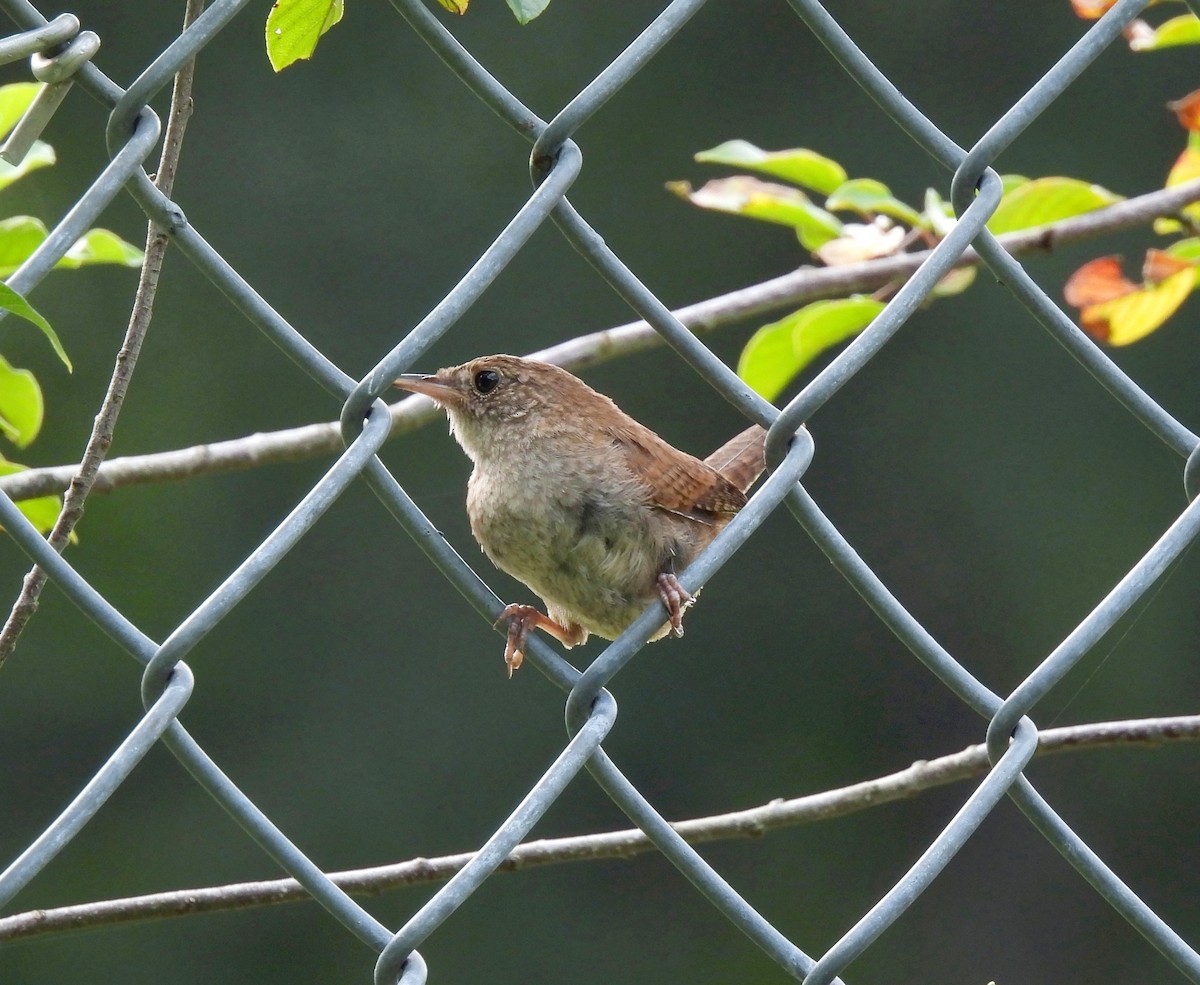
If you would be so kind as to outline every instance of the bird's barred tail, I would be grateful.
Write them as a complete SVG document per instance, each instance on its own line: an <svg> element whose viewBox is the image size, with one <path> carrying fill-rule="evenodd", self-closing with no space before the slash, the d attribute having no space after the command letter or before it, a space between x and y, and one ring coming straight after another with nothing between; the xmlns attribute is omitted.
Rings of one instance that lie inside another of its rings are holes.
<svg viewBox="0 0 1200 985"><path fill-rule="evenodd" d="M761 426L753 425L728 441L705 459L705 463L717 471L740 490L745 493L765 469L765 452L764 448L766 432Z"/></svg>

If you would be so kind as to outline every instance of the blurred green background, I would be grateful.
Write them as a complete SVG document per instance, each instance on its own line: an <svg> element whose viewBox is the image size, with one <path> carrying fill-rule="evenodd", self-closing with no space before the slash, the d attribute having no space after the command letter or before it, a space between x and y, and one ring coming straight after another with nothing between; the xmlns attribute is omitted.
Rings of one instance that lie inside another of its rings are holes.
<svg viewBox="0 0 1200 985"><path fill-rule="evenodd" d="M809 423L818 450L806 484L828 515L931 633L993 690L1011 690L1111 588L1185 506L1180 461L1119 407L985 274L969 293L925 309ZM327 870L472 849L491 833L563 746L562 697L531 669L504 680L501 639L470 611L359 483L188 659L198 681L183 722L244 791ZM362 375L447 292L528 196L527 147L459 84L386 3L354 0L311 62L273 76L263 51L264 0L250 5L199 58L195 105L175 195L194 225L264 297L349 374ZM687 638L649 647L612 684L622 713L605 748L667 818L726 811L865 779L982 740L983 726L891 636L789 517L780 513L720 572L689 619ZM666 180L717 177L691 154L737 136L767 147L811 146L912 201L950 181L848 80L784 2L709 5L578 135L585 166L569 197L639 277L669 305L685 304L788 271L806 260L789 231L696 211L663 190ZM564 866L493 878L422 947L434 982L783 982L787 976L728 925L659 857ZM849 969L849 982L1172 982L1179 976L1005 803L911 910ZM149 635L162 640L265 537L329 463L317 461L93 497L70 560ZM84 783L140 716L138 668L52 587L0 681L0 856L14 858ZM250 326L181 256L173 254L112 454L145 453L336 417L339 407ZM375 957L312 903L89 932L0 948L2 983L367 983ZM976 140L1085 30L1066 3L837 2L829 8L903 92L962 145ZM896 881L970 793L965 784L844 819L703 849L734 886L808 953L823 953ZM11 911L279 873L164 750L154 750L89 826L7 909ZM1036 763L1028 774L1064 817L1187 940L1200 943L1197 748L1097 752ZM1197 86L1195 49L1136 56L1114 46L996 164L1001 171L1079 176L1129 195L1159 187L1184 138L1164 104ZM1036 710L1039 725L1194 712L1200 687L1195 553ZM57 328L78 368L68 377L38 334L8 318L0 329L9 359L38 371L48 402L47 430L22 460L53 465L79 457L127 321L135 272L96 268L51 276L31 297ZM496 0L477 0L466 18L436 13L493 73L548 119L654 18L658 4L560 1L523 30ZM543 229L418 369L431 369L487 351L525 352L633 317L552 228ZM732 410L663 349L594 369L585 378L677 445L704 454L740 426ZM530 596L479 558L462 510L467 461L439 425L389 444L382 457L431 518L506 600ZM76 90L47 131L62 163L8 192L4 208L57 220L105 165L103 109ZM183 3L82 0L70 6L104 41L96 63L125 86L176 36ZM1163 331L1112 356L1185 424L1198 426L1200 363L1193 300ZM618 810L583 776L534 830L542 837L625 826ZM1053 297L1073 267L1104 252L1138 257L1154 236L1143 229L1026 261ZM397 928L430 896L429 886L369 900L371 913ZM124 196L101 221L140 244L145 222ZM0 540L0 596L14 597L28 562ZM715 351L732 363L755 323L714 336ZM597 640L570 655L578 666L600 652Z"/></svg>

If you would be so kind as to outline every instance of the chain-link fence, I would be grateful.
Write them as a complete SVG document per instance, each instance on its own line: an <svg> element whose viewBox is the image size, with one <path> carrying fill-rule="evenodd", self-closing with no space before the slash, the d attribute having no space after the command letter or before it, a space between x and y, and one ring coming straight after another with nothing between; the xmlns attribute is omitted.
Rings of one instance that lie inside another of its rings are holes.
<svg viewBox="0 0 1200 985"><path fill-rule="evenodd" d="M1146 0L1121 0L968 151L957 146L895 89L816 0L789 0L796 13L865 91L938 163L954 173L953 202L959 221L877 319L779 412L756 395L643 285L565 197L580 170L581 156L572 136L662 48L702 5L703 0L676 0L551 121L540 120L482 66L418 0L392 0L396 9L453 73L518 134L532 140L533 194L451 292L360 380L347 375L296 331L207 243L179 206L159 192L142 166L161 134L150 100L246 6L246 0L218 0L125 90L73 48L80 24L66 15L49 22L25 0L1 0L20 32L0 44L4 61L52 51L43 79L67 77L111 109L107 132L112 162L9 283L27 295L122 190L129 190L151 219L170 230L175 246L306 373L342 402L343 453L283 522L160 645L148 637L44 542L7 497L0 497L0 521L21 547L86 614L143 666L144 718L66 809L0 877L0 900L11 901L91 819L149 751L160 742L261 847L344 927L379 954L376 982L422 982L429 972L417 949L506 859L567 787L587 774L719 912L792 976L810 983L832 982L914 902L1006 797L1093 888L1189 980L1200 983L1200 955L1130 889L1067 824L1022 773L1038 746L1038 729L1028 716L1190 545L1200 529L1200 508L1194 500L1100 604L1009 695L996 695L933 639L823 514L801 481L815 450L804 424L891 339L970 246L1039 323L1166 446L1186 459L1189 496L1200 487L1200 440L1143 391L1071 322L984 227L1000 198L1000 180L988 165L1117 38ZM548 220L679 356L747 418L769 426L770 475L745 508L681 580L690 589L705 583L782 504L880 618L948 689L986 722L991 769L916 862L827 952L810 955L766 918L676 832L601 747L618 714L606 687L663 619L655 605L580 674L545 643L531 641L530 662L565 693L569 738L555 762L473 858L398 930L386 926L347 894L243 793L177 721L194 688L185 658L303 537L352 482L362 477L398 523L485 620L496 618L501 602L439 532L377 456L392 427L382 396L396 375L413 368Z"/></svg>

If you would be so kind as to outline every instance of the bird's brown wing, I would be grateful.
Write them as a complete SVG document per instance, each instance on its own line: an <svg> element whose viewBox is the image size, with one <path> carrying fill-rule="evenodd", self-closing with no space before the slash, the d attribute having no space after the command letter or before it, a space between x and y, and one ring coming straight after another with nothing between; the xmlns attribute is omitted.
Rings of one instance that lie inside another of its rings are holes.
<svg viewBox="0 0 1200 985"><path fill-rule="evenodd" d="M615 427L609 431L613 440L623 452L630 470L650 488L652 502L659 508L706 523L737 512L746 502L746 495L716 470L697 459L675 449L648 429L640 427Z"/></svg>

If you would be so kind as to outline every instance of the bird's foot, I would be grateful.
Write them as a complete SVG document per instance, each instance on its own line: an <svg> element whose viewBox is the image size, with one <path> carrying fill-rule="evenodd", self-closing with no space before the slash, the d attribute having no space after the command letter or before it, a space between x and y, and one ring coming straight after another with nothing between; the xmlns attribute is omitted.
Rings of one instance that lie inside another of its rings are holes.
<svg viewBox="0 0 1200 985"><path fill-rule="evenodd" d="M582 627L574 624L565 627L541 612L533 605L513 603L506 606L494 623L497 627L507 620L507 638L504 658L510 680L523 661L525 648L529 634L535 629L542 629L570 648L587 640L587 633Z"/></svg>
<svg viewBox="0 0 1200 985"><path fill-rule="evenodd" d="M684 633L682 622L684 612L695 602L694 596L686 591L672 572L663 572L658 575L657 586L660 598L668 613L672 634L677 637L682 637Z"/></svg>

